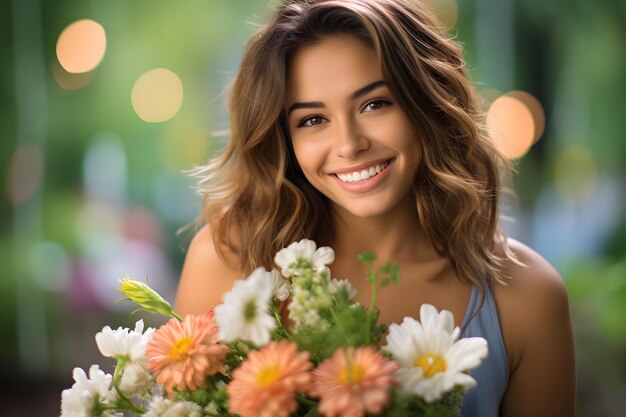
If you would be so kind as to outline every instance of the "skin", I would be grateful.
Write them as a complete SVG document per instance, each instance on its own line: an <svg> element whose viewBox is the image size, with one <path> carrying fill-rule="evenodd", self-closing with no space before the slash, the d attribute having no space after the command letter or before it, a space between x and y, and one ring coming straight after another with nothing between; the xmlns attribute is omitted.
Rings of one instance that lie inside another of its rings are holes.
<svg viewBox="0 0 626 417"><path fill-rule="evenodd" d="M289 128L296 157L307 179L331 200L337 227L336 240L332 245L337 258L331 267L334 276L348 279L359 292L358 301L369 304L371 290L364 278L364 269L355 259L356 254L365 250L376 251L379 260L399 261L401 274L399 286L385 288L379 294L378 305L383 323L401 322L404 316L417 316L422 302L452 311L458 326L465 315L471 288L458 278L446 259L438 255L420 228L416 218L414 199L410 186L420 157L413 128L387 87L375 83L384 79L375 53L351 36L343 35L329 38L300 50L291 64L285 108L290 109L299 102L289 114ZM523 244L509 238L509 246L526 267L510 262L505 266L505 275L510 277L506 285L496 284L494 293L508 359L510 378L501 406L501 416L565 417L574 415L575 392L574 353L566 288L559 274L539 255ZM209 228L205 227L193 238L183 267L176 305L179 314L198 313L211 309L232 286L235 280L244 278L245 274L233 267L237 262L236 254L227 254L225 259L219 258ZM334 173L380 160L392 160L382 181L362 192L347 191L338 181ZM374 83L376 87L363 92L363 88Z"/></svg>

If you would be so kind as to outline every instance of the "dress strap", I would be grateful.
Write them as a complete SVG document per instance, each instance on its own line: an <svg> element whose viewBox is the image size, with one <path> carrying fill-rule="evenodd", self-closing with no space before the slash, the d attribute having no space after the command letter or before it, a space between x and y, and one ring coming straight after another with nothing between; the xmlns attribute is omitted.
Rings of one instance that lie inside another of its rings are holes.
<svg viewBox="0 0 626 417"><path fill-rule="evenodd" d="M508 360L501 331L496 305L492 290L489 286L485 286L485 296L484 303L480 307L481 299L480 289L473 285L467 312L462 325L462 337L473 337L477 336L485 338L488 344L488 357L479 367L472 370L469 374L477 380L477 387L469 389L464 400L461 417L499 417L499 407L501 399L506 390L509 372L508 367Z"/></svg>
<svg viewBox="0 0 626 417"><path fill-rule="evenodd" d="M481 297L480 292L477 287L473 285L472 287L465 315L461 325L461 336L462 338L468 325L472 317L477 310L480 303L480 299Z"/></svg>

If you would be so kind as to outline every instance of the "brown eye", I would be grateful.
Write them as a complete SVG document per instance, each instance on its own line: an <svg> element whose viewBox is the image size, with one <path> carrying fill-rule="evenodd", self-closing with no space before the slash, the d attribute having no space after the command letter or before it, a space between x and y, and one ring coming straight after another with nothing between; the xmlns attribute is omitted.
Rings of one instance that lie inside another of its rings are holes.
<svg viewBox="0 0 626 417"><path fill-rule="evenodd" d="M323 117L319 116L312 116L303 119L298 123L297 127L301 127L314 126L323 123L324 121Z"/></svg>
<svg viewBox="0 0 626 417"><path fill-rule="evenodd" d="M393 103L387 100L377 99L369 102L364 106L362 111L366 112L371 111L373 111L389 105Z"/></svg>

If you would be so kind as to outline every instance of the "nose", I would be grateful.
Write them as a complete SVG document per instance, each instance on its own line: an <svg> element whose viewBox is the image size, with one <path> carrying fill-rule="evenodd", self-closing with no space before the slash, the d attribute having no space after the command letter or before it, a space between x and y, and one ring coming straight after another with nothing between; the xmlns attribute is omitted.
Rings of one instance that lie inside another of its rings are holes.
<svg viewBox="0 0 626 417"><path fill-rule="evenodd" d="M354 157L359 153L369 148L371 143L359 128L353 119L345 119L347 120L337 121L335 125L335 132L334 145L337 156L349 159Z"/></svg>

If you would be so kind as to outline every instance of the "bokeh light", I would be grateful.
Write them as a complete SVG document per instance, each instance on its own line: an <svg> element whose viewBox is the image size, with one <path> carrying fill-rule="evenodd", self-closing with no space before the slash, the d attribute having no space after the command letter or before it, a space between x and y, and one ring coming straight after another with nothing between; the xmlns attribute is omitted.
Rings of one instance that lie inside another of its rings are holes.
<svg viewBox="0 0 626 417"><path fill-rule="evenodd" d="M535 139L537 127L533 114L525 102L518 98L515 91L515 94L508 93L501 96L492 103L487 113L487 122L492 131L492 137L497 147L510 159L516 159L521 157L526 154L532 145Z"/></svg>
<svg viewBox="0 0 626 417"><path fill-rule="evenodd" d="M71 256L64 247L57 243L51 242L39 241L34 244L31 250L29 265L30 264L35 281L42 289L50 291L60 291L66 289L69 285L72 274Z"/></svg>
<svg viewBox="0 0 626 417"><path fill-rule="evenodd" d="M70 73L83 73L93 70L101 61L104 56L106 49L106 34L104 28L98 23L89 19L84 19L75 22L66 27L59 36L56 47L58 61L65 70Z"/></svg>
<svg viewBox="0 0 626 417"><path fill-rule="evenodd" d="M7 166L6 181L7 193L9 201L15 205L19 205L28 201L40 190L42 184L44 169L44 159L43 152L40 146L34 143L29 143L18 148L12 156Z"/></svg>
<svg viewBox="0 0 626 417"><path fill-rule="evenodd" d="M458 21L459 13L458 5L456 0L425 0L425 3L429 5L431 9L445 26L448 30L454 27Z"/></svg>
<svg viewBox="0 0 626 417"><path fill-rule="evenodd" d="M133 87L131 97L134 110L142 120L149 122L160 122L168 120L174 116L178 111L182 104L183 98L183 87L179 76L170 70L163 68L156 68L146 72L138 78Z"/></svg>
<svg viewBox="0 0 626 417"><path fill-rule="evenodd" d="M82 73L68 73L57 61L53 61L51 70L53 77L58 85L65 90L76 90L85 87L93 78L94 73L93 71Z"/></svg>
<svg viewBox="0 0 626 417"><path fill-rule="evenodd" d="M594 157L588 149L582 146L573 146L562 152L557 159L555 165L555 185L562 199L567 202L573 205L578 205L588 200L592 194L596 187L598 179L598 170L597 163Z"/></svg>
<svg viewBox="0 0 626 417"><path fill-rule="evenodd" d="M513 97L524 103L531 113L533 118L535 128L534 133L533 143L535 143L542 137L545 127L545 114L542 106L539 100L528 92L516 90L507 93L508 96Z"/></svg>
<svg viewBox="0 0 626 417"><path fill-rule="evenodd" d="M85 196L93 200L121 206L127 201L128 165L126 152L122 139L112 132L101 132L94 135L85 152L82 166L84 191Z"/></svg>
<svg viewBox="0 0 626 417"><path fill-rule="evenodd" d="M121 234L122 226L121 208L117 206L104 202L88 199L75 217L74 220L74 229L76 237L81 247L89 251L95 245L99 243L95 242L103 236L108 237L112 243Z"/></svg>

